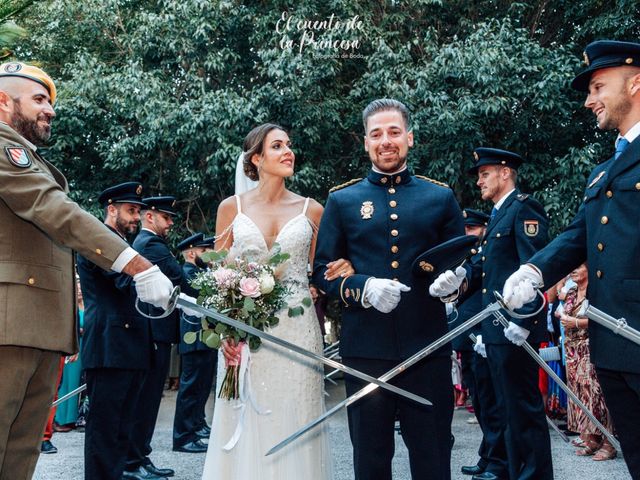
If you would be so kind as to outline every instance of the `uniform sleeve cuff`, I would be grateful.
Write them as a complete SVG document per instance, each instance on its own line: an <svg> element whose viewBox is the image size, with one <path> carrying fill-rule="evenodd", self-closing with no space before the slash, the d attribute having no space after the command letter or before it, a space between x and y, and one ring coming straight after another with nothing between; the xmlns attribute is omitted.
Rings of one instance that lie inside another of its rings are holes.
<svg viewBox="0 0 640 480"><path fill-rule="evenodd" d="M375 277L370 277L372 278L367 279L363 288L363 292L361 301L361 305L365 308L370 308L371 306L367 298L367 288L369 281Z"/></svg>
<svg viewBox="0 0 640 480"><path fill-rule="evenodd" d="M120 273L125 267L135 256L140 255L137 251L130 247L128 247L121 252L112 265L111 268L114 271Z"/></svg>

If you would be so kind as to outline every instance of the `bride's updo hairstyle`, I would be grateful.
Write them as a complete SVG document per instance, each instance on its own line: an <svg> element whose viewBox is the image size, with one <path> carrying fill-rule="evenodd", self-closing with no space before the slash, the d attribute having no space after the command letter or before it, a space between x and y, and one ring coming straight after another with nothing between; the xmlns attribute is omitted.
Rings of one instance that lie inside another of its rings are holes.
<svg viewBox="0 0 640 480"><path fill-rule="evenodd" d="M273 130L280 130L286 132L284 128L276 124L270 123L266 123L253 128L245 138L243 145L243 169L246 176L253 181L258 181L259 177L259 170L257 166L253 164L251 160L254 154L262 154L264 145L264 141L267 135Z"/></svg>

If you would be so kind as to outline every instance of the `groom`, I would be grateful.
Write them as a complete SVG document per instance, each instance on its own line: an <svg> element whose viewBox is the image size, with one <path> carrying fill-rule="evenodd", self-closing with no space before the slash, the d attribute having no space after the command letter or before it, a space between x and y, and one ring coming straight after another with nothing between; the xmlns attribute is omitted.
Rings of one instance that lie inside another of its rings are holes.
<svg viewBox="0 0 640 480"><path fill-rule="evenodd" d="M366 178L353 180L331 190L319 229L313 281L328 293L341 299L343 304L341 354L345 364L376 377L383 374L447 332L444 304L428 296L426 279L413 277L411 273L412 261L422 252L454 237L464 234L463 217L451 189L445 184L427 178L412 175L407 168L407 155L413 141L408 109L400 102L389 98L372 101L363 111L364 145L373 166ZM355 479L391 479L391 464L394 453L395 419L399 418L404 442L408 446L412 479L450 479L451 425L453 410L450 347L445 347L396 377L393 383L432 401L433 407L425 407L378 389L348 408L349 429L354 451ZM334 258L350 259L357 274L328 282L324 277L328 266ZM346 377L347 395L351 395L364 386L359 380Z"/></svg>

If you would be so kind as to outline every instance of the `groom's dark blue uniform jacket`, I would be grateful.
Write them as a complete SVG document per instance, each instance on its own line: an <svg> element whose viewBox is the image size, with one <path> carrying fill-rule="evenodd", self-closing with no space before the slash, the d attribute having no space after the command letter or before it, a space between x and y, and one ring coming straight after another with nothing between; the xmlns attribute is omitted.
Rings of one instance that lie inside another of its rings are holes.
<svg viewBox="0 0 640 480"><path fill-rule="evenodd" d="M421 253L445 241L464 234L462 213L450 188L439 182L421 177L412 176L408 170L392 175L370 172L367 178L333 190L328 199L319 230L315 261L314 282L330 294L341 299L344 304L340 340L341 353L345 364L377 377L448 332L444 304L429 295L427 278L412 276L412 264ZM450 344L403 372L392 382L432 401L433 408L419 408L411 402L385 392L377 391L348 408L349 428L354 450L354 470L356 479L373 478L391 478L391 459L394 454L393 438L395 418L399 418L404 440L408 447L412 477L421 479L450 478L451 419L453 411L451 377ZM366 282L373 277L397 280L411 287L411 291L403 293L399 305L389 313L382 313L372 307L366 309L362 304ZM323 279L326 263L339 258L350 259L356 272L353 276L328 282ZM351 396L364 385L346 375L346 392Z"/></svg>
<svg viewBox="0 0 640 480"><path fill-rule="evenodd" d="M371 171L367 178L333 189L327 201L321 223L315 259L314 282L330 294L341 299L344 305L342 321L341 356L390 360L405 359L424 347L430 342L447 333L447 326L444 303L429 296L427 279L414 277L411 272L412 263L419 254L447 240L464 234L463 217L452 190L442 183L423 177L415 177L406 170L394 175L386 175ZM365 282L371 277L395 279L411 287L411 291L403 294L399 305L389 314L382 313L373 308L364 308L362 304ZM339 258L345 258L351 261L356 272L353 276L328 282L323 279L326 263Z"/></svg>

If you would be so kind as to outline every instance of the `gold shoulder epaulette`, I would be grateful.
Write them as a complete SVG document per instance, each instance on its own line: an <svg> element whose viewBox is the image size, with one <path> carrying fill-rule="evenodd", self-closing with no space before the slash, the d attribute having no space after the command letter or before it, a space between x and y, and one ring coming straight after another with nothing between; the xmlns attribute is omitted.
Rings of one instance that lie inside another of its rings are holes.
<svg viewBox="0 0 640 480"><path fill-rule="evenodd" d="M438 181L434 179L425 176L419 175L415 175L415 177L425 180L440 186L447 188L449 188L449 185L443 182Z"/></svg>
<svg viewBox="0 0 640 480"><path fill-rule="evenodd" d="M329 193L339 190L346 187L354 184L362 180L362 178L356 178L348 181L342 184L332 187L329 191Z"/></svg>

